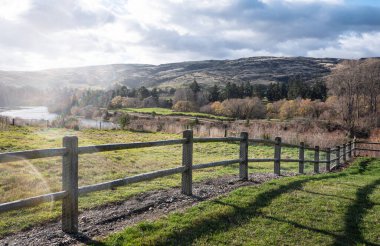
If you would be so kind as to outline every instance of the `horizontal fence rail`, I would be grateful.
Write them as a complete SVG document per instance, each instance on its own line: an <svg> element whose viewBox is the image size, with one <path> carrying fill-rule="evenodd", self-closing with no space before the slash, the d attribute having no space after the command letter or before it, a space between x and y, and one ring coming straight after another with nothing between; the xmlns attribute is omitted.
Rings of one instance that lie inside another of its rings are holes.
<svg viewBox="0 0 380 246"><path fill-rule="evenodd" d="M92 192L104 190L126 185L150 180L154 179L184 172L187 168L188 167L181 166L179 167L156 171L137 175L107 182L97 184L93 185L84 186L79 188L79 194L86 194Z"/></svg>
<svg viewBox="0 0 380 246"><path fill-rule="evenodd" d="M284 143L278 136L275 140L261 139L248 139L248 133L242 132L240 137L206 138L193 138L192 130L188 130L183 133L183 138L179 139L148 142L124 143L87 146L78 147L78 138L74 136L63 138L63 147L59 148L13 152L7 153L0 153L0 163L12 162L33 159L53 157L62 157L62 191L42 195L0 204L0 212L5 212L17 209L35 206L42 203L51 201L62 200L62 231L69 233L78 233L78 196L90 193L154 179L176 174L182 174L181 182L182 192L187 195L192 195L192 171L207 168L239 164L239 178L243 180L248 180L248 163L273 162L275 174L281 175L281 163L292 162L299 163L298 173L303 174L305 163L312 163L314 166L314 173L320 173L320 164L326 164L326 172L338 167L357 155L359 151L375 151L380 152L380 150L365 148L359 148L358 144L365 144L380 145L380 143L358 141L354 140L339 146L333 148L321 149L317 146L313 147L306 146L302 141L299 145L295 144ZM169 145L182 145L182 166L150 172L101 183L78 187L78 156L81 154L88 154L100 152L142 148L164 146ZM193 143L208 143L216 142L236 143L240 144L239 158L230 160L225 160L201 164L193 164ZM274 149L274 153L273 158L249 158L248 146L256 144L273 145ZM288 159L281 158L282 147L299 149L299 159L287 158ZM305 159L305 150L309 150L314 151L314 159ZM325 152L325 159L320 160L320 152Z"/></svg>
<svg viewBox="0 0 380 246"><path fill-rule="evenodd" d="M57 148L53 149L47 149L37 150L23 151L7 153L0 153L0 163L18 161L26 159L35 159L51 157L56 157L64 155L66 153L66 149L64 148Z"/></svg>
<svg viewBox="0 0 380 246"><path fill-rule="evenodd" d="M51 193L20 200L15 201L6 203L0 204L0 212L4 212L17 209L35 206L42 203L56 200L60 200L64 198L67 194L67 192L65 191L61 191L59 192Z"/></svg>
<svg viewBox="0 0 380 246"><path fill-rule="evenodd" d="M117 144L111 144L99 145L91 146L79 147L78 150L78 154L87 154L99 152L111 151L120 150L133 149L140 148L153 147L164 146L181 144L185 142L185 139L179 139L177 140L167 140L151 142L139 142L135 143Z"/></svg>

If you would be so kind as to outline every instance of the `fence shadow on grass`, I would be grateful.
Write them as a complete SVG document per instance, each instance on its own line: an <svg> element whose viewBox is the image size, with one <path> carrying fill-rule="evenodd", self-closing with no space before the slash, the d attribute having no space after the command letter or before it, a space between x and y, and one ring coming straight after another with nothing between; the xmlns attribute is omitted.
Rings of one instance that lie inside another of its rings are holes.
<svg viewBox="0 0 380 246"><path fill-rule="evenodd" d="M226 231L232 227L239 226L247 222L253 217L260 216L261 214L260 209L269 206L273 200L286 193L301 189L306 183L313 181L318 181L347 176L347 173L335 173L330 175L320 176L313 176L294 181L272 190L260 193L253 202L244 207L234 205L223 202L219 199L212 201L214 203L232 207L233 210L218 216L211 219L206 218L186 228L184 228L180 231L173 232L167 236L164 241L156 242L153 244L158 245L179 245L177 244L186 245L191 245L196 239L205 235L215 233L215 232ZM314 230L318 232L315 228Z"/></svg>
<svg viewBox="0 0 380 246"><path fill-rule="evenodd" d="M357 243L362 243L368 245L380 245L365 240L360 230L359 225L367 211L375 205L367 198L380 183L380 179L376 180L368 185L364 186L359 186L356 195L356 199L349 199L354 203L346 210L344 221L344 231L343 235L326 230L315 228L300 224L297 222L266 215L261 213L260 209L269 206L271 202L283 194L291 192L295 190L299 190L307 183L313 181L319 181L344 177L350 175L362 175L367 171L370 160L365 160L360 163L356 170L342 173L336 173L328 175L306 177L300 180L290 182L275 189L259 194L254 201L246 206L242 207L224 202L218 199L213 201L214 203L232 207L233 210L218 216L211 219L205 218L195 224L181 230L172 233L167 236L165 240L155 243L159 245L174 244L189 245L193 243L196 239L209 234L225 231L236 226L240 226L248 222L253 217L259 216L280 222L287 223L292 225L298 228L312 231L333 237L335 245L351 245Z"/></svg>
<svg viewBox="0 0 380 246"><path fill-rule="evenodd" d="M344 218L344 236L341 238L336 238L334 245L353 245L359 243L364 243L367 245L380 245L380 244L376 244L365 241L362 233L360 229L360 226L367 212L376 204L370 201L369 197L380 184L380 179L377 179L369 184L358 189L356 193L356 198L354 202L350 205L346 211Z"/></svg>

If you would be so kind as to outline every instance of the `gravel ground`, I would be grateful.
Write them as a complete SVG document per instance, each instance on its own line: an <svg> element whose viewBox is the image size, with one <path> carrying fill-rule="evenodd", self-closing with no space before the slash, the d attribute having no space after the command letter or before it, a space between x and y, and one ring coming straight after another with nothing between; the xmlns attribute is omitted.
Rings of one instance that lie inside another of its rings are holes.
<svg viewBox="0 0 380 246"><path fill-rule="evenodd" d="M109 204L92 209L87 210L80 214L79 221L79 227L80 233L76 235L69 235L62 232L60 221L50 222L43 225L34 227L28 230L13 234L0 239L0 245L80 245L90 243L97 243L96 239L104 237L111 233L122 230L125 226L130 226L144 220L154 220L163 216L173 211L181 211L202 201L214 198L227 193L239 187L246 186L258 185L269 180L278 178L284 176L290 176L295 175L290 173L279 176L267 173L268 174L251 174L248 181L240 181L237 176L230 176L214 179L205 180L205 181L193 184L193 196L188 196L181 194L179 188L173 188L165 190L152 191L139 194L121 202Z"/></svg>

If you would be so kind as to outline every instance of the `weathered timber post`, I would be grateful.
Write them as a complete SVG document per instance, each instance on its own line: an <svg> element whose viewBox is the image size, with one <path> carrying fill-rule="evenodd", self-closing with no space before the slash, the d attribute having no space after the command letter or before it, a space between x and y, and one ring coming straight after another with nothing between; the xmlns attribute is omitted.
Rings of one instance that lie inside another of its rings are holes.
<svg viewBox="0 0 380 246"><path fill-rule="evenodd" d="M332 149L328 148L326 150L326 171L329 172L330 172L331 166L331 150Z"/></svg>
<svg viewBox="0 0 380 246"><path fill-rule="evenodd" d="M348 151L349 149L348 155L348 159L351 160L352 158L352 141L349 141L348 146Z"/></svg>
<svg viewBox="0 0 380 246"><path fill-rule="evenodd" d="M67 233L78 233L78 138L75 136L67 136L63 138L63 147L65 147L68 152L63 155L62 164L62 189L67 192L67 194L62 203L62 230Z"/></svg>
<svg viewBox="0 0 380 246"><path fill-rule="evenodd" d="M304 146L304 142L302 142L300 143L299 152L299 173L302 174L304 173L304 150L305 150Z"/></svg>
<svg viewBox="0 0 380 246"><path fill-rule="evenodd" d="M319 146L315 146L314 153L314 173L319 173Z"/></svg>
<svg viewBox="0 0 380 246"><path fill-rule="evenodd" d="M346 157L347 156L346 149L346 145L344 142L342 149L342 153L343 151L342 155L343 159L343 163L345 164L347 160Z"/></svg>
<svg viewBox="0 0 380 246"><path fill-rule="evenodd" d="M357 149L356 137L354 137L353 142L353 147L352 145L353 154L352 152L354 158L355 157L357 156L356 147Z"/></svg>
<svg viewBox="0 0 380 246"><path fill-rule="evenodd" d="M275 139L274 154L274 174L279 175L281 174L280 170L281 160L281 137L276 137Z"/></svg>
<svg viewBox="0 0 380 246"><path fill-rule="evenodd" d="M336 164L337 169L340 165L340 156L341 158L340 153L340 146L336 146L336 160L337 158L336 163Z"/></svg>
<svg viewBox="0 0 380 246"><path fill-rule="evenodd" d="M182 173L182 193L186 195L192 195L192 174L193 154L193 131L191 130L187 130L183 132L183 136L186 140L187 141L183 144L182 161L182 165L187 167L187 170Z"/></svg>
<svg viewBox="0 0 380 246"><path fill-rule="evenodd" d="M239 155L240 159L239 174L240 179L243 180L248 180L248 133L246 132L241 132L241 133L240 137L242 138L240 142L240 151Z"/></svg>

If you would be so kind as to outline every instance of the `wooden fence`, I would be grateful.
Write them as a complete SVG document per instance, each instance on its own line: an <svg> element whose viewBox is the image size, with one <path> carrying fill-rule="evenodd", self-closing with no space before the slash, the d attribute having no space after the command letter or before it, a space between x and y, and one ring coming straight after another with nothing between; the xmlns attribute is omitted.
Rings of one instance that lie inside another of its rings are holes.
<svg viewBox="0 0 380 246"><path fill-rule="evenodd" d="M358 148L357 144L363 143L368 144L380 144L378 143L355 142L355 140L334 148L320 149L317 145L314 148L306 147L303 142L298 145L283 143L280 137L276 137L275 141L259 139L249 139L248 133L242 132L240 137L206 138L193 138L193 132L190 130L185 130L181 139L147 142L111 144L78 147L78 138L75 136L67 136L63 138L63 147L61 148L34 150L8 153L0 153L0 163L17 161L21 159L32 159L62 156L62 191L52 193L15 201L6 203L0 204L0 212L4 212L17 209L34 206L46 202L53 200L62 200L62 231L69 233L78 233L78 196L92 192L108 189L116 187L181 173L182 175L181 181L182 193L188 195L192 195L192 174L193 170L235 164L239 163L239 178L243 180L248 180L248 163L255 162L273 162L274 166L274 174L281 175L281 163L286 162L297 162L299 165L298 172L302 174L304 170L305 163L313 163L315 173L320 173L320 163L326 164L326 171L329 171L356 156L358 151L365 151L370 149ZM182 165L177 167L136 175L115 180L86 186L78 187L78 156L82 154L87 154L99 152L130 149L160 146L176 145L182 144ZM193 143L205 143L208 142L238 142L240 145L239 158L235 159L202 164L193 165ZM254 144L274 145L274 156L271 158L249 158L248 146ZM299 148L299 159L281 159L281 147ZM314 151L314 159L305 159L305 150L310 150ZM320 160L320 152L325 152L325 160ZM376 151L372 149L369 151Z"/></svg>
<svg viewBox="0 0 380 246"><path fill-rule="evenodd" d="M10 124L9 118L4 116L1 116L0 114L0 130L6 129Z"/></svg>

